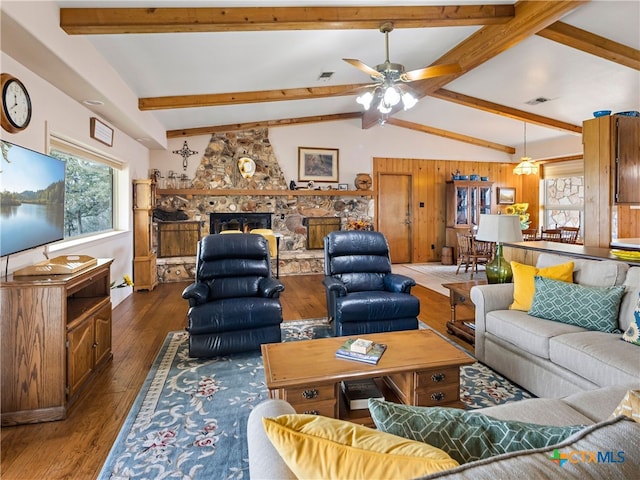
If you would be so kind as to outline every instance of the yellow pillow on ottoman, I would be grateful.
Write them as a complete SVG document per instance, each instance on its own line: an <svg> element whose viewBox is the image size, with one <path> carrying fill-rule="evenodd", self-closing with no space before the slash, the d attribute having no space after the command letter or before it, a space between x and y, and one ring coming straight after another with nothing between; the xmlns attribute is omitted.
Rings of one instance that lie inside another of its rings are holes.
<svg viewBox="0 0 640 480"><path fill-rule="evenodd" d="M640 423L640 390L628 390L623 399L614 411L610 417L610 419L623 415L632 419L636 422Z"/></svg>
<svg viewBox="0 0 640 480"><path fill-rule="evenodd" d="M369 480L373 478L412 478L457 467L458 463L443 451L428 444L407 439L349 422L315 415L293 414L263 419L266 434L287 465L299 479L318 478L327 479L331 478L358 479Z"/></svg>
<svg viewBox="0 0 640 480"><path fill-rule="evenodd" d="M534 266L521 264L517 262L510 262L513 272L514 294L514 301L509 308L516 310L529 311L531 307L533 298L535 291L534 276L538 275L546 278L573 283L573 277L574 261L542 268L538 268Z"/></svg>

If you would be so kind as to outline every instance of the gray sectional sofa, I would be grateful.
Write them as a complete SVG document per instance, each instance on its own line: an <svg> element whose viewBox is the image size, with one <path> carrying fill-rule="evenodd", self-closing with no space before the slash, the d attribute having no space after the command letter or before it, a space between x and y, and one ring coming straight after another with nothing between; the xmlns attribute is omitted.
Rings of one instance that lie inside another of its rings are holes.
<svg viewBox="0 0 640 480"><path fill-rule="evenodd" d="M539 397L559 398L581 391L593 390L602 387L624 384L640 385L640 346L623 341L620 334L589 330L581 327L535 317L523 311L508 309L513 300L514 284L475 286L471 291L471 297L476 309L475 353L479 360ZM538 258L537 267L541 268L570 261L574 262L574 282L586 286L605 287L624 285L625 289L620 306L617 327L622 331L626 330L631 322L640 289L640 267L631 267L623 262L607 260L602 261L578 259L559 255L543 253Z"/></svg>
<svg viewBox="0 0 640 480"><path fill-rule="evenodd" d="M620 385L587 392L580 392L562 399L530 399L477 410L482 413L501 420L510 420L558 426L577 425L589 425L583 431L573 435L560 444L540 449L508 453L468 463L454 469L426 476L423 480L439 478L447 479L494 480L501 478L530 478L554 480L561 478L586 480L591 479L621 479L636 478L640 464L640 424L627 418L608 419L632 385ZM266 400L257 406L250 414L247 427L250 479L255 480L296 479L268 438L263 427L262 418L296 413L293 407L283 400ZM624 463L589 463L576 457L561 467L550 460L555 450L562 453L575 452L624 452ZM380 472L380 479L386 478L384 472Z"/></svg>

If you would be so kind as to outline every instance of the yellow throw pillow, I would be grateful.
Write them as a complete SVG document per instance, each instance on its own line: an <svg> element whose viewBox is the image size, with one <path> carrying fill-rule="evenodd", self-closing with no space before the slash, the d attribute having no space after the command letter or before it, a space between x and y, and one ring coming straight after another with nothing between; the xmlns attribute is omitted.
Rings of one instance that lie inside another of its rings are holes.
<svg viewBox="0 0 640 480"><path fill-rule="evenodd" d="M293 414L263 419L266 434L287 465L299 479L320 478L343 478L353 480L359 479L368 480L374 478L413 478L457 467L458 463L443 451L428 444L407 439L353 423L315 415Z"/></svg>
<svg viewBox="0 0 640 480"><path fill-rule="evenodd" d="M623 399L614 411L610 417L610 419L623 415L632 419L636 422L640 423L640 390L628 390Z"/></svg>
<svg viewBox="0 0 640 480"><path fill-rule="evenodd" d="M521 264L512 260L511 265L513 273L514 293L514 300L509 308L516 310L529 311L531 307L533 298L535 291L534 277L536 275L556 280L573 283L573 277L574 261L542 268L538 268L534 266Z"/></svg>

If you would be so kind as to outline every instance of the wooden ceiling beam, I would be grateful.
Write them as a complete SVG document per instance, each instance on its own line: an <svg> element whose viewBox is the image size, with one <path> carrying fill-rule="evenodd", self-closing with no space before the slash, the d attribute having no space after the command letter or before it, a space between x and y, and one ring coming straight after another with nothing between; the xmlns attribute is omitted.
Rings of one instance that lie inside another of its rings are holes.
<svg viewBox="0 0 640 480"><path fill-rule="evenodd" d="M529 123L552 128L577 134L582 134L582 127L539 115L469 96L459 93L444 89L439 89L429 95L435 98L448 101L472 108L478 109L486 112Z"/></svg>
<svg viewBox="0 0 640 480"><path fill-rule="evenodd" d="M557 21L564 15L584 4L588 0L550 0L544 1L522 0L515 4L515 17L504 25L489 25L482 28L435 61L431 65L458 63L462 70L458 73L412 82L411 87L420 98L429 95L445 85L491 59ZM370 128L378 123L378 116L375 109L371 109L363 115L363 128ZM389 114L390 116L402 109L402 105L397 105Z"/></svg>
<svg viewBox="0 0 640 480"><path fill-rule="evenodd" d="M259 91L210 94L182 95L140 98L138 102L140 110L155 110L204 107L243 104L310 99L349 95L355 95L357 89L371 84L360 84L340 85L317 87L308 87Z"/></svg>
<svg viewBox="0 0 640 480"><path fill-rule="evenodd" d="M350 112L348 113L313 116L274 120L270 120L235 124L202 127L174 130L170 130L166 132L167 138L175 138L221 132L242 130L254 128L277 127L294 125L298 124L313 123L361 118L362 112Z"/></svg>
<svg viewBox="0 0 640 480"><path fill-rule="evenodd" d="M151 33L255 31L298 30L378 29L383 22L393 22L395 28L413 28L502 24L513 18L515 10L513 5L498 5L406 6L384 7L307 7L183 8L60 8L60 26L67 33L73 35Z"/></svg>
<svg viewBox="0 0 640 480"><path fill-rule="evenodd" d="M429 126L407 121L394 118L390 118L385 122L388 124L421 132L471 144L477 146L488 148L511 154L515 154L516 150L514 147L507 146L481 139Z"/></svg>
<svg viewBox="0 0 640 480"><path fill-rule="evenodd" d="M538 32L537 35L562 44L625 66L636 70L640 70L640 50L619 43L562 22L556 22L548 27Z"/></svg>

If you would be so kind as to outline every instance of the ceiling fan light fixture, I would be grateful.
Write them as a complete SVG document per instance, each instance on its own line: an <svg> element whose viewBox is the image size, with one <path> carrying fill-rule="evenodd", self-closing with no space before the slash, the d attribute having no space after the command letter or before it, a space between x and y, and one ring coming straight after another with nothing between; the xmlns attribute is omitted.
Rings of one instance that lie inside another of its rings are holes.
<svg viewBox="0 0 640 480"><path fill-rule="evenodd" d="M383 114L388 114L393 109L389 106L385 105L386 104L382 101L381 101L378 106L377 109Z"/></svg>
<svg viewBox="0 0 640 480"><path fill-rule="evenodd" d="M364 106L365 110L369 110L370 107L374 97L371 91L367 91L356 98L356 102Z"/></svg>
<svg viewBox="0 0 640 480"><path fill-rule="evenodd" d="M418 100L409 92L404 92L402 96L402 100L404 108L405 111L410 109L417 104Z"/></svg>
<svg viewBox="0 0 640 480"><path fill-rule="evenodd" d="M396 105L400 102L401 98L400 92L399 92L397 87L390 85L385 89L383 97L383 102L386 106L391 107Z"/></svg>

